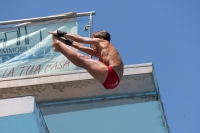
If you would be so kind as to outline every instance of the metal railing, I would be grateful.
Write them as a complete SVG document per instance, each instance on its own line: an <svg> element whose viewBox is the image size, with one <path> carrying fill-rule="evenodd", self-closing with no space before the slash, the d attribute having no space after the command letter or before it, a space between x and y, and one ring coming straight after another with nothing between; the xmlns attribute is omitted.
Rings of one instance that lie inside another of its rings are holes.
<svg viewBox="0 0 200 133"><path fill-rule="evenodd" d="M95 11L91 11L93 12L85 12L81 13L71 12L59 14L50 16L43 17L33 18L24 19L16 20L4 21L0 22L0 26L1 25L16 24L30 22L38 22L52 20L56 19L69 18L77 17L90 16L90 22L92 19L92 15L95 15L96 14Z"/></svg>

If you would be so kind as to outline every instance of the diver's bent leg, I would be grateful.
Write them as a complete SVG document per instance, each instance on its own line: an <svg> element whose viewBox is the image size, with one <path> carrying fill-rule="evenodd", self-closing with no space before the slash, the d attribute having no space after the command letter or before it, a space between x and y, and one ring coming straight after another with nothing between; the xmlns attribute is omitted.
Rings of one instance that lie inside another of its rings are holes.
<svg viewBox="0 0 200 133"><path fill-rule="evenodd" d="M67 46L63 46L60 52L65 56L75 65L81 67L85 69L97 80L101 83L103 83L105 80L107 76L108 72L107 66L101 62L90 58L90 57L84 55L79 53L73 49Z"/></svg>

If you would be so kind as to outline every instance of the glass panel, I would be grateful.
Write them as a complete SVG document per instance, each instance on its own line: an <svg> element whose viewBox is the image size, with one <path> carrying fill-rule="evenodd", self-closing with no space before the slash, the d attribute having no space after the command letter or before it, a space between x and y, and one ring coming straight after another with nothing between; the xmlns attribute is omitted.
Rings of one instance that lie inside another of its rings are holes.
<svg viewBox="0 0 200 133"><path fill-rule="evenodd" d="M116 105L122 102L120 100L110 100L112 101L93 102L81 104L76 103L72 105L59 105L51 107L41 107L41 110L44 116L45 121L50 132L53 133L63 133L67 132L72 133L130 133L165 133L165 127L163 126L161 110L160 112L159 107L159 102L157 101L138 103L120 105Z"/></svg>

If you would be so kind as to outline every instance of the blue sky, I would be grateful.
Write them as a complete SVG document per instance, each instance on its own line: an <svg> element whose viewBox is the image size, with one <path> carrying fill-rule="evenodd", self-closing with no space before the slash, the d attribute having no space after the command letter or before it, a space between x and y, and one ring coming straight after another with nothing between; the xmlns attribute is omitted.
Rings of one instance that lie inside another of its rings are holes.
<svg viewBox="0 0 200 133"><path fill-rule="evenodd" d="M16 1L1 1L0 17L0 21L39 17L74 11L79 12L96 11L96 15L94 17L94 31L104 29L110 32L112 37L112 42L119 51L123 60L126 65L152 62L155 68L156 76L157 77L166 114L171 133L196 133L200 132L200 103L199 105L200 97L199 95L200 91L200 60L199 62L200 54L200 1L196 0L178 0L174 1L144 0L120 0L116 1L112 0L100 0L102 1L86 0L82 1L78 0L59 0L55 1L39 0L32 1L28 0L24 1Z"/></svg>

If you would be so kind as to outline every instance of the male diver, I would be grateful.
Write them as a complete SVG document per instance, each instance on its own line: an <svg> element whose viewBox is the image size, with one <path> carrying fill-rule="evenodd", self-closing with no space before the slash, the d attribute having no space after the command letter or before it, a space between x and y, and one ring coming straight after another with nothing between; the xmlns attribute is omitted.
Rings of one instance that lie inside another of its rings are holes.
<svg viewBox="0 0 200 133"><path fill-rule="evenodd" d="M54 49L54 51L59 52L60 52L65 56L75 65L81 67L85 69L97 80L107 89L113 89L117 87L123 75L124 65L119 53L116 49L110 42L111 38L109 33L108 32L104 30L98 31L93 33L92 38L83 37L79 35L73 34L69 34L65 32L57 30L58 31L51 31L48 33L52 34L52 41L53 39L52 45ZM71 46L88 54L96 57L100 59L96 60L82 54L69 47L70 46ZM79 43L84 43L93 45L92 46L92 48L84 46L84 45Z"/></svg>

